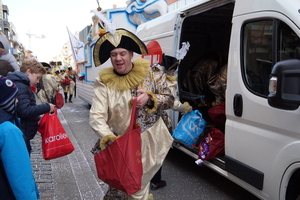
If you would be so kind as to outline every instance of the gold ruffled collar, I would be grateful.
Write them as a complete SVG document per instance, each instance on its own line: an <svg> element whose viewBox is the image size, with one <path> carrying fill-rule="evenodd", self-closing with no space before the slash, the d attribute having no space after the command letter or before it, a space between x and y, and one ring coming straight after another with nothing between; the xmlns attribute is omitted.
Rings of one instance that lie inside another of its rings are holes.
<svg viewBox="0 0 300 200"><path fill-rule="evenodd" d="M148 60L142 59L141 58L133 61L134 65L134 68L127 75L123 76L118 76L118 75L114 73L114 68L112 67L106 68L102 70L99 72L99 76L101 80L107 87L121 91L128 89L132 89L137 87L140 83L142 83L148 74L148 73L150 69L150 64Z"/></svg>
<svg viewBox="0 0 300 200"><path fill-rule="evenodd" d="M166 78L170 81L177 81L177 77L176 76L172 76L168 74L166 74Z"/></svg>

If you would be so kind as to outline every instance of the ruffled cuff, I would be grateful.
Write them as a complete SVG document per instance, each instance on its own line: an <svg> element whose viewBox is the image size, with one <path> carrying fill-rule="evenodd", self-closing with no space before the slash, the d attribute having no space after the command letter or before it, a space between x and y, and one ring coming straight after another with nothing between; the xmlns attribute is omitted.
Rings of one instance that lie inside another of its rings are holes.
<svg viewBox="0 0 300 200"><path fill-rule="evenodd" d="M152 105L150 106L147 104L144 106L147 107L147 112L151 114L152 113L156 111L158 107L158 100L155 94L151 91L146 91L147 95L151 97L150 98L149 100L150 100Z"/></svg>
<svg viewBox="0 0 300 200"><path fill-rule="evenodd" d="M180 114L185 114L189 112L190 111L190 107L191 107L188 102L184 102L183 105L185 105L185 111Z"/></svg>
<svg viewBox="0 0 300 200"><path fill-rule="evenodd" d="M110 141L114 142L119 136L111 135L107 135L103 137L100 142L100 149L103 150L107 147L106 142L110 140Z"/></svg>

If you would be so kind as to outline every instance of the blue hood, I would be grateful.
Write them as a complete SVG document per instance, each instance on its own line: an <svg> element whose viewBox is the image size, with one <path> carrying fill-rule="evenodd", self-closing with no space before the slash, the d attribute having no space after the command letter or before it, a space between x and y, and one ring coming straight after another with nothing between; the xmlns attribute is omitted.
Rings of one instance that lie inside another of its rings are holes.
<svg viewBox="0 0 300 200"><path fill-rule="evenodd" d="M6 77L7 78L14 82L21 82L25 84L26 85L30 86L30 80L28 76L25 76L27 75L23 73L18 71L14 71L16 72L9 72Z"/></svg>

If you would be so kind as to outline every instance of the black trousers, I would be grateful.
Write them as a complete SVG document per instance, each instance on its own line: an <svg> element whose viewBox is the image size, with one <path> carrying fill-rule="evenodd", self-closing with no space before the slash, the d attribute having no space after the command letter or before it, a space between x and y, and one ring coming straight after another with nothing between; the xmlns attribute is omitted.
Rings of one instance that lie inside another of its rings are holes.
<svg viewBox="0 0 300 200"><path fill-rule="evenodd" d="M153 177L151 180L152 181L150 182L155 184L160 182L161 180L161 175L162 167L160 167L160 168L157 172Z"/></svg>

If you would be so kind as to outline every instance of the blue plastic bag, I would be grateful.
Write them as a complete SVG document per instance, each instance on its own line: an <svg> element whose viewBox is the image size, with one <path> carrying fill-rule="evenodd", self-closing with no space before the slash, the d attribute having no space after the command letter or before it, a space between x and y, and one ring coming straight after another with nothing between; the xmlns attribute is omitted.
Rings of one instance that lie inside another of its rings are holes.
<svg viewBox="0 0 300 200"><path fill-rule="evenodd" d="M196 143L198 138L206 127L206 121L202 118L202 114L197 110L195 110L190 112L183 115L174 131L172 136L176 139L181 141L190 146L192 146Z"/></svg>

